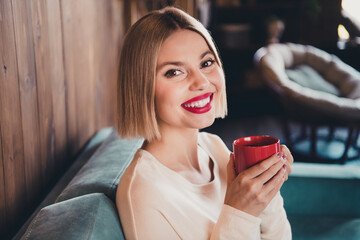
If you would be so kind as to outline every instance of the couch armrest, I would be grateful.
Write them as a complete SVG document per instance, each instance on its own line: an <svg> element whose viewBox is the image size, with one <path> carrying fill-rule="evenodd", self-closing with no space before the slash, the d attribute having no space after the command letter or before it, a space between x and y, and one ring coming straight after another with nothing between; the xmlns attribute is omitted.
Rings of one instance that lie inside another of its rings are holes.
<svg viewBox="0 0 360 240"><path fill-rule="evenodd" d="M62 201L86 194L98 192L103 193L115 202L115 197L118 183L123 173L133 158L134 155L141 146L143 142L143 139L121 139L118 135L117 131L113 129L112 133L105 139L92 155L89 160L85 163L76 175L57 198L56 202Z"/></svg>
<svg viewBox="0 0 360 240"><path fill-rule="evenodd" d="M111 200L101 193L96 193L78 197L65 201L48 206L42 209L33 220L22 239L26 240L35 239L39 240L46 239L64 239L68 240L89 239L108 239L121 240L125 239L124 237L116 208Z"/></svg>

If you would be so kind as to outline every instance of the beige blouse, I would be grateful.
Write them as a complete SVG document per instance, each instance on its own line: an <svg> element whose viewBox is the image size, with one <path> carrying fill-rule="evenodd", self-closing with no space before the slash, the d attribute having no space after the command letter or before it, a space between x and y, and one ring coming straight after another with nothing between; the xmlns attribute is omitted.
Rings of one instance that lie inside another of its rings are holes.
<svg viewBox="0 0 360 240"><path fill-rule="evenodd" d="M196 240L209 239L274 239L278 240L285 239L291 239L291 229L283 205L283 200L279 192L264 211L258 218L224 204L224 200L226 189L226 169L230 153L226 146L218 136L202 132L199 136L199 146L210 156L199 161L213 161L213 179L210 183L200 185L191 183L182 176L166 167L145 150L139 149L131 163L120 180L117 192L117 206L126 239L145 239L149 240L172 239L192 239Z"/></svg>

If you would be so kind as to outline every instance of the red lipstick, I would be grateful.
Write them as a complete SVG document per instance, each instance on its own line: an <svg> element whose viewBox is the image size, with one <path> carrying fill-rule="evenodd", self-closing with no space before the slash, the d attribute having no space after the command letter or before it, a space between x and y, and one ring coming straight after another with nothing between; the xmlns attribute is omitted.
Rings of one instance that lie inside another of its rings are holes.
<svg viewBox="0 0 360 240"><path fill-rule="evenodd" d="M206 94L199 96L193 98L187 101L180 105L184 108L184 109L192 113L199 114L205 113L211 110L211 104L213 97L213 93L206 93Z"/></svg>

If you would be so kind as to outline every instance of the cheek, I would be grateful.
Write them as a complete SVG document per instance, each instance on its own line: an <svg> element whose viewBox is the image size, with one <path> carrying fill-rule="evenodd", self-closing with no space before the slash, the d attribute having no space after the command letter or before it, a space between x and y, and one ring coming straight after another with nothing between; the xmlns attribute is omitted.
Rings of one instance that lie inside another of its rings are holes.
<svg viewBox="0 0 360 240"><path fill-rule="evenodd" d="M211 79L213 80L211 81L214 86L216 90L216 94L214 96L214 100L215 114L220 111L216 109L222 109L221 99L223 98L223 94L225 93L225 80L223 72L220 67L215 71L214 71Z"/></svg>
<svg viewBox="0 0 360 240"><path fill-rule="evenodd" d="M156 87L155 94L156 107L157 111L160 115L164 113L164 111L168 111L179 105L180 98L179 97L179 93L178 89L174 87L169 84L161 84Z"/></svg>
<svg viewBox="0 0 360 240"><path fill-rule="evenodd" d="M225 81L223 71L219 67L212 72L211 76L211 80L212 84L216 87L217 92L221 92L225 86Z"/></svg>

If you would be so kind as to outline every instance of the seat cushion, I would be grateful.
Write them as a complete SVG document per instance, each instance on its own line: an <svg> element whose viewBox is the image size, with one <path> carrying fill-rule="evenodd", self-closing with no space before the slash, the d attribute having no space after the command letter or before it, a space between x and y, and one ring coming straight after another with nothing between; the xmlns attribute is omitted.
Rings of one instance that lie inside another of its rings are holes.
<svg viewBox="0 0 360 240"><path fill-rule="evenodd" d="M284 206L291 225L293 236L293 240L333 240L344 239L349 240L356 239L360 239L360 168L352 166L328 164L302 163L294 162L292 168L292 172L289 177L280 190L284 200Z"/></svg>
<svg viewBox="0 0 360 240"><path fill-rule="evenodd" d="M259 50L256 54L259 68L268 86L275 92L289 112L303 116L307 113L310 117L314 115L330 121L349 122L360 120L360 73L351 67L342 62L335 56L314 47L297 44L290 43L286 44L271 44L264 48ZM288 76L284 69L292 68L299 65L307 65L311 67L339 90L340 96L329 93L325 91L318 91L308 87L304 87L299 84L289 80Z"/></svg>
<svg viewBox="0 0 360 240"><path fill-rule="evenodd" d="M80 170L56 200L58 202L79 196L91 193L103 193L115 202L116 191L119 180L125 170L129 164L138 148L140 147L143 141L142 139L136 139L132 140L120 139L115 129L96 151L93 155Z"/></svg>
<svg viewBox="0 0 360 240"><path fill-rule="evenodd" d="M313 90L325 92L338 96L340 96L340 91L333 85L327 81L316 71L311 67L306 65L301 65L299 66L294 67L296 68L286 69L285 71L289 79L295 82L304 87L313 89Z"/></svg>
<svg viewBox="0 0 360 240"><path fill-rule="evenodd" d="M48 206L44 208L39 212L30 225L24 235L23 239L27 240L34 239L38 240L53 239L76 240L80 239L85 240L108 239L120 240L125 239L123 233L116 208L110 199L101 193L94 193L65 201Z"/></svg>
<svg viewBox="0 0 360 240"><path fill-rule="evenodd" d="M338 240L342 239L351 240L356 240L360 239L360 218L345 218L324 217L302 216L289 216L289 221L292 228L293 240Z"/></svg>
<svg viewBox="0 0 360 240"><path fill-rule="evenodd" d="M284 184L281 189L281 193L284 199L284 206L288 215L303 215L336 217L360 218L360 168L352 166L348 166L329 164L324 164L302 163L295 162L292 167L293 172L289 175L289 179Z"/></svg>

